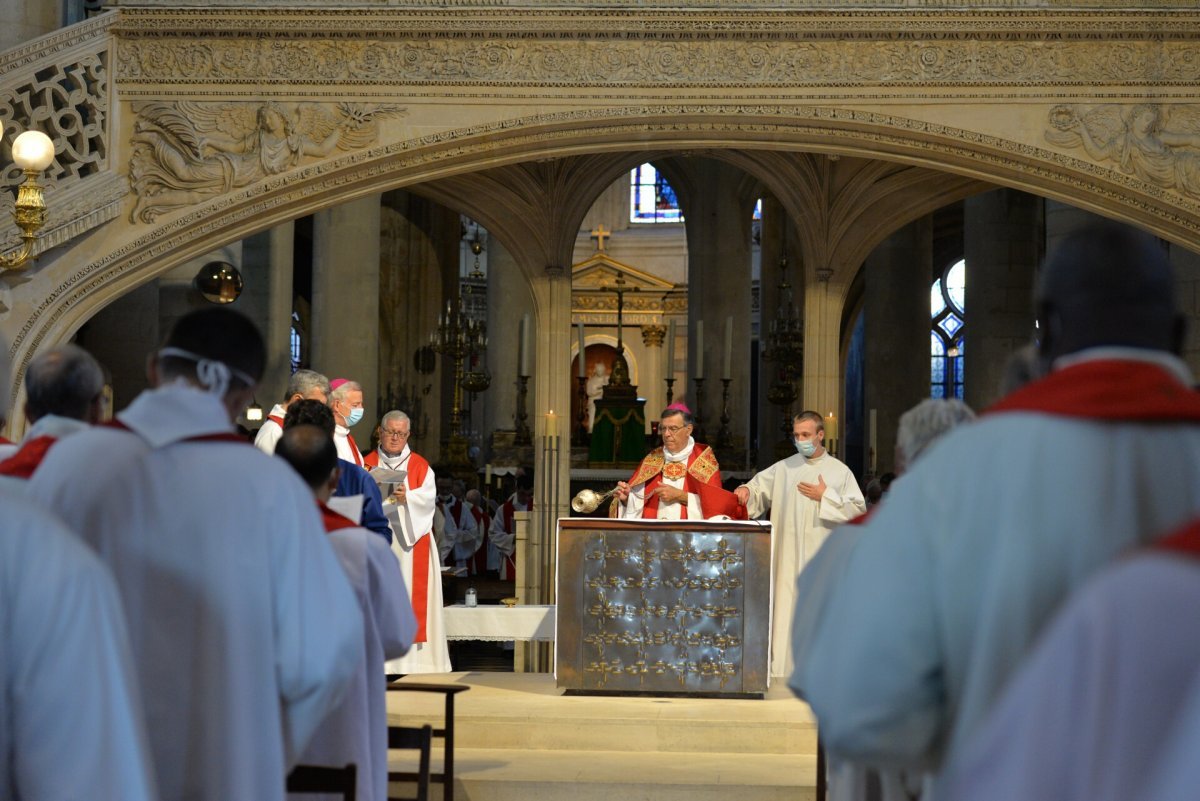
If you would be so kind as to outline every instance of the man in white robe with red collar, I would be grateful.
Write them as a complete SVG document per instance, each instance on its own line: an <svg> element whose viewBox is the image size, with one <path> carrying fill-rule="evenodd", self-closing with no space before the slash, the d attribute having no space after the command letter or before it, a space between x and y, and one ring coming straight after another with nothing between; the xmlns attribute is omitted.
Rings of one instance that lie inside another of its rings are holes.
<svg viewBox="0 0 1200 801"><path fill-rule="evenodd" d="M329 406L334 412L336 426L334 439L339 458L352 463L359 467L364 467L364 459L354 438L350 436L350 429L363 419L364 412L362 388L358 383L344 378L337 378L330 382Z"/></svg>
<svg viewBox="0 0 1200 801"><path fill-rule="evenodd" d="M500 555L499 578L503 580L516 580L515 549L515 536L516 532L515 513L519 511L533 511L533 477L531 471L525 471L517 476L517 489L498 510L492 522L490 532L490 541Z"/></svg>
<svg viewBox="0 0 1200 801"><path fill-rule="evenodd" d="M31 498L51 507L112 568L125 610L158 787L162 799L283 799L286 776L322 721L361 670L362 621L356 597L326 537L311 492L286 464L260 453L234 432L233 420L250 403L267 359L261 336L250 320L226 308L209 308L182 316L148 364L150 386L108 426L97 426L58 442L28 484Z"/></svg>
<svg viewBox="0 0 1200 801"><path fill-rule="evenodd" d="M102 420L104 405L104 377L102 368L91 355L78 346L69 344L50 349L35 356L25 373L25 416L32 424L15 453L0 460L0 475L27 480L41 463L50 447L60 439L86 429Z"/></svg>
<svg viewBox="0 0 1200 801"><path fill-rule="evenodd" d="M301 369L292 374L286 389L284 402L275 404L256 434L254 445L265 453L273 454L277 442L282 435L287 409L294 402L300 400L316 400L322 403L328 403L331 390L329 380L323 375L311 370Z"/></svg>
<svg viewBox="0 0 1200 801"><path fill-rule="evenodd" d="M1147 541L1200 514L1200 399L1178 354L1184 329L1175 302L1172 270L1159 243L1146 234L1111 224L1087 228L1068 237L1044 266L1038 292L1041 350L1052 372L1008 396L971 425L958 428L937 443L891 489L888 499L865 525L835 530L798 583L798 601L810 611L798 619L792 641L808 645L795 655L796 668L789 685L814 708L828 753L868 764L932 769L924 801L944 801L939 765L955 757L978 727L1051 615L1072 590L1130 545Z"/></svg>
<svg viewBox="0 0 1200 801"><path fill-rule="evenodd" d="M1191 714L1184 700L1200 687L1200 540L1200 520L1147 548L1137 550L1099 573L1069 599L995 705L987 720L946 771L947 796L960 801L1038 801L1118 801L1153 798L1146 792L1180 728ZM1189 759L1195 763L1200 739L1188 743ZM1196 798L1198 786L1193 783L1187 798Z"/></svg>
<svg viewBox="0 0 1200 801"><path fill-rule="evenodd" d="M438 490L438 504L445 518L441 551L443 563L468 570L469 575L473 558L485 539L482 512L464 498L465 486L463 482L441 475L437 480Z"/></svg>
<svg viewBox="0 0 1200 801"><path fill-rule="evenodd" d="M337 766L354 763L357 767L356 801L387 801L388 745L385 661L402 657L411 644L416 632L416 622L396 557L383 539L327 506L338 483L339 462L331 436L318 426L303 424L289 427L277 443L275 454L291 465L312 490L318 504L329 539L355 591L361 610L365 635L362 668L340 705L323 721L299 761L304 765Z"/></svg>
<svg viewBox="0 0 1200 801"><path fill-rule="evenodd" d="M379 448L363 458L368 470L405 471L404 482L384 484L392 492L385 499L384 510L393 530L392 549L398 560L418 623L413 645L403 657L389 661L386 667L388 674L438 673L451 671L444 619L439 548L433 537L433 522L436 509L436 477L427 460L409 448L412 421L403 411L391 410L381 419Z"/></svg>
<svg viewBox="0 0 1200 801"><path fill-rule="evenodd" d="M664 445L653 450L644 458L628 482L619 481L609 513L612 517L669 520L691 519L702 520L706 518L702 496L705 485L721 489L719 465L714 453L707 445L696 443L692 437L693 421L689 410L679 404L673 404L661 413L659 427Z"/></svg>

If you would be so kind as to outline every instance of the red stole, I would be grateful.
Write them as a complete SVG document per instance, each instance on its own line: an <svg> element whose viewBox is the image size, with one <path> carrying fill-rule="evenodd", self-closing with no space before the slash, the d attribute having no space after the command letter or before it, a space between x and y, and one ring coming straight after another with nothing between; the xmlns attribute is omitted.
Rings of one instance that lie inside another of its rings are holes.
<svg viewBox="0 0 1200 801"><path fill-rule="evenodd" d="M663 483L663 472L661 471L646 482L643 491L643 519L657 519L660 498L657 494L652 495L651 490ZM690 494L699 494L699 483L690 470L691 466L699 457L704 450L696 444L692 449L686 464L687 469L684 479L684 490ZM687 502L683 502L682 506L685 511L680 515L686 519Z"/></svg>
<svg viewBox="0 0 1200 801"><path fill-rule="evenodd" d="M418 539L413 548L412 557L412 573L411 602L418 625L414 643L423 643L428 641L427 629L429 600L428 595L431 578L430 561L432 557L431 550L431 532L425 532ZM429 472L429 462L414 452L410 452L406 485L410 489L422 486Z"/></svg>
<svg viewBox="0 0 1200 801"><path fill-rule="evenodd" d="M1088 361L1058 370L1012 393L990 408L987 413L1015 411L1034 411L1057 415L1093 419L1168 422L1200 422L1200 394L1181 382L1164 368L1155 364L1129 360L1112 359Z"/></svg>
<svg viewBox="0 0 1200 801"><path fill-rule="evenodd" d="M18 451L8 458L0 462L0 475L23 479L28 479L42 462L51 446L57 441L57 437L45 436L38 436L23 443Z"/></svg>
<svg viewBox="0 0 1200 801"><path fill-rule="evenodd" d="M284 426L284 418L277 415L268 415L268 420L275 423L282 429Z"/></svg>
<svg viewBox="0 0 1200 801"><path fill-rule="evenodd" d="M363 457L363 466L367 471L371 471L379 466L379 457L377 451L371 451L370 453Z"/></svg>
<svg viewBox="0 0 1200 801"><path fill-rule="evenodd" d="M363 467L363 457L353 437L347 435L347 440L351 449L355 464L360 467Z"/></svg>
<svg viewBox="0 0 1200 801"><path fill-rule="evenodd" d="M324 502L316 501L322 517L322 520L326 533L331 533L337 530L349 528L358 528L358 524L328 507Z"/></svg>
<svg viewBox="0 0 1200 801"><path fill-rule="evenodd" d="M1152 547L1195 558L1200 560L1200 520L1195 520L1154 543Z"/></svg>
<svg viewBox="0 0 1200 801"><path fill-rule="evenodd" d="M513 555L501 554L502 560L500 567L500 580L515 580L516 576L515 561L515 540ZM503 516L505 531L510 534L515 532L515 506L510 498L502 507L501 512ZM532 512L534 507L532 499L526 511Z"/></svg>

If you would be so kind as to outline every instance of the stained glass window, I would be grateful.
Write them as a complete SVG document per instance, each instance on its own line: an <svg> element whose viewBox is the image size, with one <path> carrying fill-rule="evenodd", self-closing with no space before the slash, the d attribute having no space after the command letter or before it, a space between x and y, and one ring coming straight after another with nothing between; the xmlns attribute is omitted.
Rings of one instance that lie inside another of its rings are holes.
<svg viewBox="0 0 1200 801"><path fill-rule="evenodd" d="M646 163L635 168L631 174L631 206L630 221L636 223L679 223L684 221L675 192L669 183L653 165Z"/></svg>
<svg viewBox="0 0 1200 801"><path fill-rule="evenodd" d="M299 316L293 311L290 333L290 354L291 372L294 373L302 366L302 342L299 327Z"/></svg>
<svg viewBox="0 0 1200 801"><path fill-rule="evenodd" d="M959 260L932 284L930 296L931 330L931 398L963 398L965 307L965 260Z"/></svg>

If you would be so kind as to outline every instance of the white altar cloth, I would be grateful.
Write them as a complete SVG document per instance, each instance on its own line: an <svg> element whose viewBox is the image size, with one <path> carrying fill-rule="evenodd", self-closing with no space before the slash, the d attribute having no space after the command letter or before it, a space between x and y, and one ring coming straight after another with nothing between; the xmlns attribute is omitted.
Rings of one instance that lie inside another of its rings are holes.
<svg viewBox="0 0 1200 801"><path fill-rule="evenodd" d="M509 608L502 605L483 605L471 608L459 603L444 607L447 637L451 640L509 641L518 640L528 640L550 642L554 640L555 620L555 605L521 605Z"/></svg>

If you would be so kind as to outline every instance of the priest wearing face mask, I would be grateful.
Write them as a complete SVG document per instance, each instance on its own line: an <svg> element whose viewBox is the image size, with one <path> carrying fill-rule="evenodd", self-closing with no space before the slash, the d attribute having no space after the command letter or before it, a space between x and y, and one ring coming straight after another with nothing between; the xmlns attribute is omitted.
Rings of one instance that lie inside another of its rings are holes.
<svg viewBox="0 0 1200 801"><path fill-rule="evenodd" d="M330 382L329 406L333 410L336 424L334 438L339 458L352 463L361 468L364 464L363 456L353 438L349 436L349 430L361 420L364 414L362 387L356 382L341 377Z"/></svg>
<svg viewBox="0 0 1200 801"><path fill-rule="evenodd" d="M701 499L702 487L708 484L719 489L721 482L718 461L708 445L696 443L692 437L693 426L690 411L681 404L674 404L662 412L659 428L664 444L644 458L628 482L618 482L611 514L616 517L667 520L689 519L701 520L706 518Z"/></svg>
<svg viewBox="0 0 1200 801"><path fill-rule="evenodd" d="M792 671L790 636L794 612L796 577L819 548L832 529L865 513L865 500L854 476L846 465L828 453L824 447L825 432L822 416L814 411L805 411L793 418L793 436L798 453L772 465L735 490L739 503L747 506L750 518L760 517L769 511L774 540L773 555L773 603L770 675L787 677Z"/></svg>

